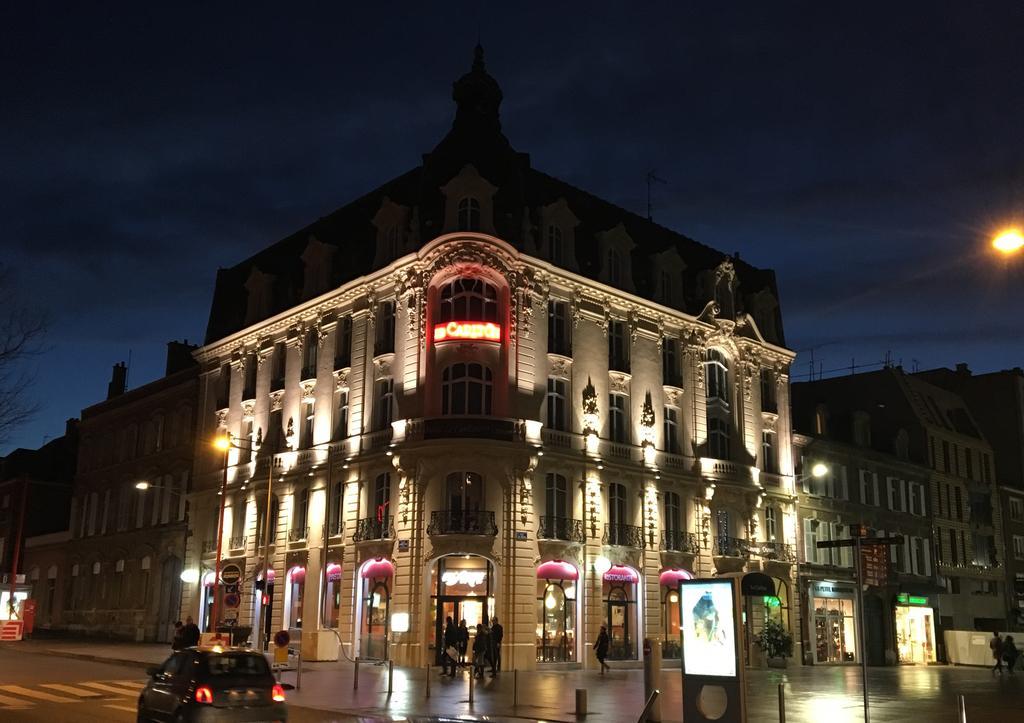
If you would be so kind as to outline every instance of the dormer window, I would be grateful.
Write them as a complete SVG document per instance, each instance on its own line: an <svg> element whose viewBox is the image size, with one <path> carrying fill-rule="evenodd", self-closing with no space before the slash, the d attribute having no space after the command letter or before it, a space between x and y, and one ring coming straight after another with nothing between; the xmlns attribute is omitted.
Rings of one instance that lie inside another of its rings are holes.
<svg viewBox="0 0 1024 723"><path fill-rule="evenodd" d="M658 298L665 304L671 306L674 302L672 276L668 270L661 270L659 275Z"/></svg>
<svg viewBox="0 0 1024 723"><path fill-rule="evenodd" d="M458 230L463 231L479 231L480 227L480 203L475 197L465 197L460 200L458 204Z"/></svg>
<svg viewBox="0 0 1024 723"><path fill-rule="evenodd" d="M606 259L606 276L609 283L615 285L620 284L620 258L619 251L614 248L609 248Z"/></svg>
<svg viewBox="0 0 1024 723"><path fill-rule="evenodd" d="M549 225L547 230L548 252L548 256L552 263L559 265L563 264L563 238L561 229L553 225Z"/></svg>

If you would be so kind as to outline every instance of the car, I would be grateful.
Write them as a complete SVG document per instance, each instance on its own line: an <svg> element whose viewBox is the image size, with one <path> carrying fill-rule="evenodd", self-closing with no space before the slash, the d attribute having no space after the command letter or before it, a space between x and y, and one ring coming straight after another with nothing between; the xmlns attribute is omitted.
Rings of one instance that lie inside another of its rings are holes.
<svg viewBox="0 0 1024 723"><path fill-rule="evenodd" d="M147 669L150 679L141 691L138 701L137 721L207 722L212 721L247 722L251 721L282 722L288 720L284 688L276 681L264 655L250 649L213 646L188 648L176 651L161 665Z"/></svg>

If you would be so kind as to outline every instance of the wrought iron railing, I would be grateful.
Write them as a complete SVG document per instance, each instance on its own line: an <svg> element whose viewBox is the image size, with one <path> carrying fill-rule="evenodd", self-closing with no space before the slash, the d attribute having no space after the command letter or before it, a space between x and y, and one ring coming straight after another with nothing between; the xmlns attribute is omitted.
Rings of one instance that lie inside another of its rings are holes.
<svg viewBox="0 0 1024 723"><path fill-rule="evenodd" d="M379 520L375 517L370 517L357 520L353 538L354 542L389 539L394 537L394 529L391 523L390 517L384 517L383 520Z"/></svg>
<svg viewBox="0 0 1024 723"><path fill-rule="evenodd" d="M335 519L328 522L328 535L332 537L339 536L344 533L344 524L342 519Z"/></svg>
<svg viewBox="0 0 1024 723"><path fill-rule="evenodd" d="M698 537L695 533L687 532L679 530L663 530L661 542L663 550L687 553L697 553L700 548Z"/></svg>
<svg viewBox="0 0 1024 723"><path fill-rule="evenodd" d="M796 563L796 553L794 545L775 541L767 541L756 544L757 552L762 559L791 563Z"/></svg>
<svg viewBox="0 0 1024 723"><path fill-rule="evenodd" d="M580 543L584 543L586 539L583 521L571 518L551 516L540 516L538 538L546 540L561 540Z"/></svg>
<svg viewBox="0 0 1024 723"><path fill-rule="evenodd" d="M202 550L203 554L215 552L217 548L217 538L209 539L203 541L202 546Z"/></svg>
<svg viewBox="0 0 1024 723"><path fill-rule="evenodd" d="M604 544L625 546L636 548L644 548L645 544L643 528L631 525L606 523L604 534L602 541Z"/></svg>
<svg viewBox="0 0 1024 723"><path fill-rule="evenodd" d="M427 529L428 534L434 535L455 534L483 535L494 536L498 533L495 521L494 511L443 510L432 512L430 522Z"/></svg>
<svg viewBox="0 0 1024 723"><path fill-rule="evenodd" d="M247 540L247 536L241 535L243 536L234 536L229 539L229 548L233 550L241 549L245 547Z"/></svg>
<svg viewBox="0 0 1024 723"><path fill-rule="evenodd" d="M300 542L308 539L309 535L309 526L305 527L292 527L288 533L288 542Z"/></svg>
<svg viewBox="0 0 1024 723"><path fill-rule="evenodd" d="M722 557L732 557L749 558L750 554L750 546L747 540L743 539L726 536L717 536L714 542L714 555Z"/></svg>

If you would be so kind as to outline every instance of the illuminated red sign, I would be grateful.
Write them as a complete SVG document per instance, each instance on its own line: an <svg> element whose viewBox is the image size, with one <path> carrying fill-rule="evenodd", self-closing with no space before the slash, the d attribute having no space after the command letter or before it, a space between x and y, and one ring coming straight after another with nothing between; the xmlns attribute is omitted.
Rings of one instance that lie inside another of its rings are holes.
<svg viewBox="0 0 1024 723"><path fill-rule="evenodd" d="M480 340L494 342L501 342L501 327L497 324L490 322L451 321L443 324L436 324L434 328L434 342L454 340Z"/></svg>

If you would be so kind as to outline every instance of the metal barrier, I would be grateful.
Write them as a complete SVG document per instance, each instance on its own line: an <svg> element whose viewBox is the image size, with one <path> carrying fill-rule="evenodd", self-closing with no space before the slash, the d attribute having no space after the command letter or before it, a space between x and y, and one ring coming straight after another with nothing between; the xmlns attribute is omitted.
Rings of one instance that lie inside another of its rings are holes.
<svg viewBox="0 0 1024 723"><path fill-rule="evenodd" d="M958 701L958 719L959 723L966 723L967 720L966 711L965 699L963 695L958 695L957 699Z"/></svg>
<svg viewBox="0 0 1024 723"><path fill-rule="evenodd" d="M785 696L784 684L780 683L778 686L778 698L779 720L780 723L786 723Z"/></svg>
<svg viewBox="0 0 1024 723"><path fill-rule="evenodd" d="M650 695L643 710L637 720L637 723L648 723L648 718L660 694L660 690L655 689Z"/></svg>

